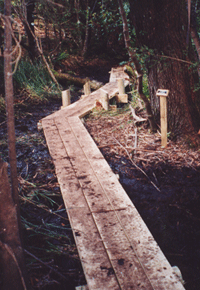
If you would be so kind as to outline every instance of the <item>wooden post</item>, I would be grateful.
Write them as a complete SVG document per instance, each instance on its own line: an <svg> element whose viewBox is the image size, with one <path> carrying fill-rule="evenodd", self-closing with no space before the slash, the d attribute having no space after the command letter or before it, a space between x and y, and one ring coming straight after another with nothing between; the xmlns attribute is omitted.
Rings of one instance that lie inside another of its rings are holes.
<svg viewBox="0 0 200 290"><path fill-rule="evenodd" d="M161 145L162 147L166 147L167 145L167 97L169 93L169 90L163 90L159 89L156 94L156 95L160 97L160 116L161 134Z"/></svg>
<svg viewBox="0 0 200 290"><path fill-rule="evenodd" d="M90 94L91 93L90 82L86 82L84 86L84 95L86 96Z"/></svg>
<svg viewBox="0 0 200 290"><path fill-rule="evenodd" d="M86 285L82 285L84 286L78 286L74 289L77 290L89 290L88 286Z"/></svg>
<svg viewBox="0 0 200 290"><path fill-rule="evenodd" d="M104 109L104 110L108 110L109 108L109 98L108 93L102 90L101 91L101 99L100 97L102 106Z"/></svg>
<svg viewBox="0 0 200 290"><path fill-rule="evenodd" d="M84 86L83 87L84 91L84 95L81 96L81 98L84 98L90 94L91 94L91 91L90 82L86 82Z"/></svg>
<svg viewBox="0 0 200 290"><path fill-rule="evenodd" d="M69 105L70 105L71 101L70 98L71 98L70 94L70 90L68 89L69 90L62 91L62 107L60 108L63 108Z"/></svg>
<svg viewBox="0 0 200 290"><path fill-rule="evenodd" d="M162 147L166 147L167 145L167 100L165 96L160 96L160 115L161 131L161 145Z"/></svg>
<svg viewBox="0 0 200 290"><path fill-rule="evenodd" d="M117 80L118 82L118 87L120 96L121 94L125 94L124 80L123 79L119 79Z"/></svg>
<svg viewBox="0 0 200 290"><path fill-rule="evenodd" d="M119 94L117 98L117 101L123 103L128 103L128 96L129 95L125 94L125 90L124 81L123 79L119 79L117 80L118 82L118 86Z"/></svg>

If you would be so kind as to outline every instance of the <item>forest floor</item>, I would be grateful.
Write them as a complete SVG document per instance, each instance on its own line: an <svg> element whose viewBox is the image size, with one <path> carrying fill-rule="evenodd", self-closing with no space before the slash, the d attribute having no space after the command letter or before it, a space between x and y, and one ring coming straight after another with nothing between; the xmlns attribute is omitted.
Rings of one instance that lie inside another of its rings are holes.
<svg viewBox="0 0 200 290"><path fill-rule="evenodd" d="M181 269L186 290L198 290L200 281L200 149L196 145L196 141L175 140L169 140L167 148L163 149L160 145L160 133L151 134L147 122L140 123L137 127L137 145L135 149L135 127L131 113L127 105L118 107L116 111L103 112L99 107L89 114L83 122L114 172L119 175L119 180L137 209L172 266L176 265ZM21 106L17 104L15 108L17 112L16 119L16 143L18 167L22 223L24 231L24 242L27 267L31 289L59 289L74 290L76 285L82 285L86 283L68 219L61 196L52 161L48 151L43 133L37 129L37 124L40 119L59 109L61 105L61 100L55 100L44 105ZM95 63L90 63L84 69L80 69L77 73L96 79L105 83L109 78L108 72L112 65L103 63L97 67ZM8 160L6 133L6 125L4 117L0 117L0 151L4 161ZM81 94L80 87L72 92L74 100ZM136 113L144 118L144 111L136 108Z"/></svg>

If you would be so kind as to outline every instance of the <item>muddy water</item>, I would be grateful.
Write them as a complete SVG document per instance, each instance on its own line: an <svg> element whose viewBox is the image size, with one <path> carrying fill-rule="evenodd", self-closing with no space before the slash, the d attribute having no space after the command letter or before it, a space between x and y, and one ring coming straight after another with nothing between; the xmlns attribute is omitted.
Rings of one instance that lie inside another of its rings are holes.
<svg viewBox="0 0 200 290"><path fill-rule="evenodd" d="M114 172L120 175L120 182L124 188L150 230L165 255L172 266L178 266L182 273L186 290L196 290L200 289L200 212L200 168L184 167L180 169L174 168L168 164L163 164L161 167L143 168L151 179L160 190L159 192L142 173L133 167L128 160L123 157L120 159L111 158L106 152L106 158Z"/></svg>

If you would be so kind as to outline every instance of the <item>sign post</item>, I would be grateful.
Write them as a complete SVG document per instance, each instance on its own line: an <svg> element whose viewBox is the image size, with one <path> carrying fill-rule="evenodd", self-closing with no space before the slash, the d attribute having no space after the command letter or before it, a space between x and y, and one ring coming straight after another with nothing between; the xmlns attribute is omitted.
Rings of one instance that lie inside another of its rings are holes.
<svg viewBox="0 0 200 290"><path fill-rule="evenodd" d="M161 146L165 148L167 145L167 97L169 94L169 90L163 89L158 89L156 93L156 95L160 97L160 116L161 134Z"/></svg>

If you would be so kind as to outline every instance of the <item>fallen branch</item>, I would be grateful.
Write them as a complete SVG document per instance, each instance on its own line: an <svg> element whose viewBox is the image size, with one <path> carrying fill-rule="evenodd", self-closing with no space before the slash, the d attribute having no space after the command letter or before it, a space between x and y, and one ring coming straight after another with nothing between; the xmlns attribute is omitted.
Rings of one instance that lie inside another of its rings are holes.
<svg viewBox="0 0 200 290"><path fill-rule="evenodd" d="M82 78L70 75L71 74L64 73L54 72L54 75L58 82L64 82L68 81L74 83L76 85L82 86L90 80L87 78ZM91 89L97 90L98 89L102 86L102 83L98 82L93 80L94 81L90 81L90 85Z"/></svg>
<svg viewBox="0 0 200 290"><path fill-rule="evenodd" d="M37 203L30 200L22 196L19 197L26 202L30 203L35 206L46 211L51 214L56 215L58 217L67 221L69 221L68 219L56 213L49 209L44 208L42 204L37 204Z"/></svg>
<svg viewBox="0 0 200 290"><path fill-rule="evenodd" d="M150 182L156 189L156 190L160 192L160 189L154 184L146 173L133 161L128 151L117 139L113 137L116 142L117 143L124 149L129 159L134 166L145 175Z"/></svg>
<svg viewBox="0 0 200 290"><path fill-rule="evenodd" d="M33 39L34 38L37 48L38 51L48 71L52 79L55 83L56 84L59 91L61 91L59 84L54 75L44 55L42 45L41 38L38 39L30 27L30 26L26 18L19 10L18 12L15 8L15 11L19 16L25 24L32 35Z"/></svg>
<svg viewBox="0 0 200 290"><path fill-rule="evenodd" d="M4 122L0 123L0 127L1 126L6 123L6 121L2 121Z"/></svg>
<svg viewBox="0 0 200 290"><path fill-rule="evenodd" d="M67 280L67 278L55 269L47 264L31 253L25 249L24 248L24 252L33 258L37 261L41 263L43 265L48 268L59 276L63 279Z"/></svg>
<svg viewBox="0 0 200 290"><path fill-rule="evenodd" d="M143 122L147 120L148 119L144 118L139 117L135 114L135 110L134 109L131 105L130 103L129 106L129 107L131 111L134 121L135 125L137 122Z"/></svg>
<svg viewBox="0 0 200 290"><path fill-rule="evenodd" d="M27 290L24 278L22 274L22 272L16 257L14 252L11 247L7 244L3 243L0 239L0 247L8 252L15 264L18 270L22 284L22 285L24 289L25 290Z"/></svg>
<svg viewBox="0 0 200 290"><path fill-rule="evenodd" d="M137 143L137 128L136 123L139 122L137 123L145 121L148 119L141 118L136 115L135 112L134 108L130 105L132 104L129 104L129 107L131 111L134 121L135 127L134 129L135 133L135 141L134 146L135 152L133 153L136 153Z"/></svg>

